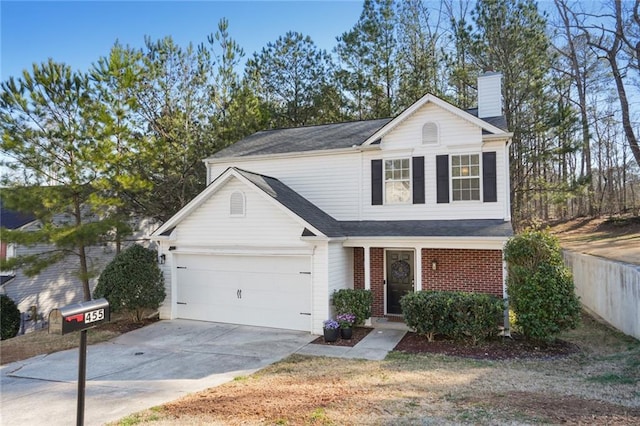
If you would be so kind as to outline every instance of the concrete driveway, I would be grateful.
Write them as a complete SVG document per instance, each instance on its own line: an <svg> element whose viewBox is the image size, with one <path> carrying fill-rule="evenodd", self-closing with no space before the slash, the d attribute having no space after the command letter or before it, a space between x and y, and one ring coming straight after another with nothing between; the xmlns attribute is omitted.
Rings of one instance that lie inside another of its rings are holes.
<svg viewBox="0 0 640 426"><path fill-rule="evenodd" d="M297 351L315 338L310 333L265 328L181 320L159 322L123 335L111 341L88 347L85 416L85 425L97 425L116 420L134 412L176 399L184 395L230 381L236 377L250 374ZM9 364L0 368L1 403L0 420L1 425L45 424L50 425L65 425L76 424L78 349L73 349Z"/></svg>

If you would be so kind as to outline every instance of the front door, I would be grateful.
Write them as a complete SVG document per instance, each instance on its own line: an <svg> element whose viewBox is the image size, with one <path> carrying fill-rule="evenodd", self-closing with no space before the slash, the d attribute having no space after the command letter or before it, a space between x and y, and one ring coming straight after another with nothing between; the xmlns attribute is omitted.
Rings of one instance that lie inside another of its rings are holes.
<svg viewBox="0 0 640 426"><path fill-rule="evenodd" d="M388 314L402 314L400 303L400 299L406 294L414 290L414 251L387 250L386 255L387 311Z"/></svg>

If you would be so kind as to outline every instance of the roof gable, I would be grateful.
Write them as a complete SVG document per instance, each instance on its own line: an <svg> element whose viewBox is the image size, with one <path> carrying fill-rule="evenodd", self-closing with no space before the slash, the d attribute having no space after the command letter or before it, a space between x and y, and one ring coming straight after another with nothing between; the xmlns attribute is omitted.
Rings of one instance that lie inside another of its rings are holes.
<svg viewBox="0 0 640 426"><path fill-rule="evenodd" d="M472 124L482 129L484 133L509 136L510 134L496 125L502 123L502 117L492 117L491 122L487 120L478 118L477 116L472 114L473 110L467 111L461 109L431 94L426 94L396 117L387 123L368 138L362 145L367 146L377 144L381 138L382 138L414 114L422 107L428 103L431 103Z"/></svg>
<svg viewBox="0 0 640 426"><path fill-rule="evenodd" d="M330 216L278 180L270 177L257 174L236 168L231 166L197 196L158 229L151 236L167 238L176 226L202 205L219 190L233 177L234 177L257 190L297 220L307 229L316 235L335 236L340 235L340 228L335 220Z"/></svg>

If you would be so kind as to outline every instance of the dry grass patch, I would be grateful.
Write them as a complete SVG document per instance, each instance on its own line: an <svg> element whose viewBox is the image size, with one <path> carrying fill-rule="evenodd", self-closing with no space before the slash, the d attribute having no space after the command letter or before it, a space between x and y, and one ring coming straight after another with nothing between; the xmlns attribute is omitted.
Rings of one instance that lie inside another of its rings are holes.
<svg viewBox="0 0 640 426"><path fill-rule="evenodd" d="M77 332L64 335L47 334L49 332L45 329L32 332L6 340L0 341L0 365L30 358L34 356L48 354L78 347L80 338ZM122 334L157 321L157 317L146 318L141 322L134 322L129 315L114 314L110 323L103 324L96 328L87 330L87 341L89 345L107 341Z"/></svg>
<svg viewBox="0 0 640 426"><path fill-rule="evenodd" d="M536 359L505 361L474 360L440 355L417 355L393 352L383 361L377 362L294 355L257 373L123 419L119 424L148 424L159 425L182 424L259 425L344 425L483 424L525 424L546 423L627 425L640 423L640 343L586 317L580 329L562 336L582 348L579 353L551 360Z"/></svg>
<svg viewBox="0 0 640 426"><path fill-rule="evenodd" d="M47 330L39 330L6 340L0 341L0 364L5 364L29 358L37 355L46 354L68 349L77 348L79 345L79 334L75 333L64 335L60 335L48 334ZM89 330L87 334L87 340L88 344L93 344L109 340L120 333L108 330Z"/></svg>

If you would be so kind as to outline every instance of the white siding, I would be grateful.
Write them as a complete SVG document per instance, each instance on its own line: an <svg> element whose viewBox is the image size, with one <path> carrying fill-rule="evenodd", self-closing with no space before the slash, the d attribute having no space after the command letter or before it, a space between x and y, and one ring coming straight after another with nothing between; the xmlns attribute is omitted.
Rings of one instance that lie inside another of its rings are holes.
<svg viewBox="0 0 640 426"><path fill-rule="evenodd" d="M328 249L328 243L324 242L320 242L315 246L313 258L312 283L312 334L323 334L323 321L329 318L330 314L330 309L328 284L329 280Z"/></svg>
<svg viewBox="0 0 640 426"><path fill-rule="evenodd" d="M400 124L389 133L383 137L381 144L382 152L403 149L413 150L415 156L427 152L435 152L438 148L431 145L422 145L422 130L425 122L434 122L438 126L439 134L440 149L446 151L461 145L474 145L479 147L481 143L482 130L478 127L431 103L427 103L406 120Z"/></svg>
<svg viewBox="0 0 640 426"><path fill-rule="evenodd" d="M334 292L335 291L341 289L353 289L353 279L354 275L353 270L353 248L344 248L341 242L333 242L329 244L329 256L328 260L329 270L329 278L328 285L329 297L331 298ZM331 314L334 315L333 306L331 306Z"/></svg>
<svg viewBox="0 0 640 426"><path fill-rule="evenodd" d="M159 241L158 254L165 254L165 262L163 265L159 265L162 271L164 279L166 297L159 309L159 313L160 319L172 319L176 316L172 309L173 305L173 299L172 266L175 261L172 252L167 249L174 243L170 241Z"/></svg>
<svg viewBox="0 0 640 426"><path fill-rule="evenodd" d="M214 179L229 167L234 166L247 170L276 178L312 202L317 206L338 220L353 220L357 219L360 193L359 187L360 179L360 152L337 154L318 155L303 157L273 158L257 160L247 159L229 159L228 163L212 165L209 169L209 173Z"/></svg>
<svg viewBox="0 0 640 426"><path fill-rule="evenodd" d="M290 247L294 245L302 247L309 246L300 240L304 226L288 215L284 208L279 208L276 203L267 199L258 191L249 187L234 177L218 191L180 223L175 230L177 240L175 245L179 248L186 246L285 246ZM230 195L237 191L243 192L246 198L245 216L230 216Z"/></svg>
<svg viewBox="0 0 640 426"><path fill-rule="evenodd" d="M425 204L371 205L371 178L363 178L362 194L366 195L363 199L361 220L387 220L391 217L395 220L502 219L508 216L506 178L505 162L506 148L504 142L482 143L482 130L452 114L432 104L427 104L383 138L381 145L382 151L368 151L362 157L362 176L371 177L371 159L404 158L419 156L425 156ZM436 155L480 154L484 151L496 151L496 165L498 201L489 203L475 201L440 203L436 203ZM440 132L439 145L422 145L422 126L429 121L437 122Z"/></svg>

